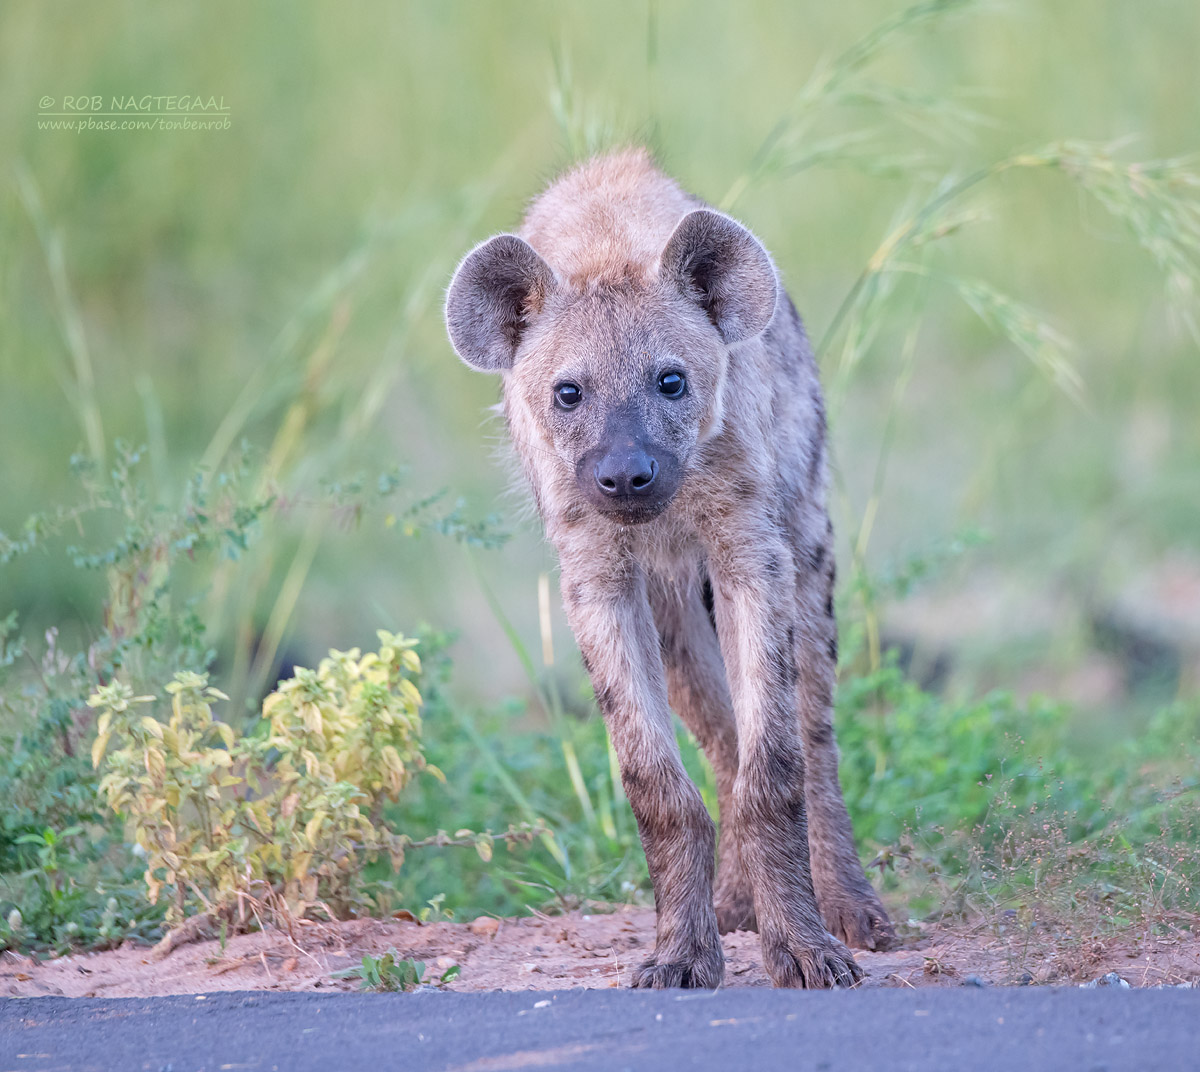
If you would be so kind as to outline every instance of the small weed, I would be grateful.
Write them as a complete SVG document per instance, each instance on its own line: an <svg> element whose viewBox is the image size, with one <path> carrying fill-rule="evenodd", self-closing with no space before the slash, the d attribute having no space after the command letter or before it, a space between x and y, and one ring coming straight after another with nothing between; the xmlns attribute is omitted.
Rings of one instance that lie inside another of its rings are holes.
<svg viewBox="0 0 1200 1072"><path fill-rule="evenodd" d="M423 984L426 966L424 962L401 958L393 947L379 957L364 954L361 964L333 973L334 979L359 979L359 990L373 992L392 992L412 990ZM460 974L460 965L452 965L429 985L442 986L450 982Z"/></svg>
<svg viewBox="0 0 1200 1072"><path fill-rule="evenodd" d="M446 896L444 892L436 895L427 901L426 905L418 912L417 917L421 923L441 920L454 921L454 911L443 906Z"/></svg>

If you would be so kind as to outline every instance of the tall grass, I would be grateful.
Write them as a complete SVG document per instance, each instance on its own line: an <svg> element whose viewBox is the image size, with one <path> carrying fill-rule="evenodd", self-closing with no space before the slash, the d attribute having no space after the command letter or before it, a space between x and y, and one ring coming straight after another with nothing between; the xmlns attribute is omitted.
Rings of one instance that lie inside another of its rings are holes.
<svg viewBox="0 0 1200 1072"><path fill-rule="evenodd" d="M939 289L955 297L1074 404L1086 406L1087 390L1074 342L1054 317L985 278L964 274L953 258L938 255L942 244L1002 210L1003 180L1018 171L1062 176L1121 223L1160 269L1171 308L1199 345L1196 316L1200 285L1200 166L1194 157L1141 161L1123 158L1121 145L1100 145L1068 138L1035 148L1019 148L964 174L935 152L945 141L962 141L989 121L952 91L932 92L880 80L872 73L898 41L990 6L975 0L924 0L893 14L830 60L819 62L718 203L729 212L757 185L786 183L812 168L859 169L900 180L904 186L892 222L819 335L814 349L824 371L829 411L834 422L841 420L861 363L872 348L894 356L894 380L867 500L857 515L839 479L843 524L852 535L850 588L863 594L873 591L865 572L871 537L876 528L896 422L913 374L924 321ZM570 155L580 157L621 139L578 105L569 64L558 61L550 103ZM878 608L868 601L862 606L867 622L871 669L880 668ZM889 147L906 132L915 134L915 145L895 152ZM648 65L654 56L652 23L648 33ZM1069 225L1064 222L1062 240L1069 239Z"/></svg>
<svg viewBox="0 0 1200 1072"><path fill-rule="evenodd" d="M102 418L96 396L95 372L81 315L69 280L62 238L49 221L35 178L26 166L18 166L15 172L16 183L23 204L37 235L51 283L57 324L70 359L70 376L56 369L62 388L77 417L92 459L102 465L106 456L106 442Z"/></svg>
<svg viewBox="0 0 1200 1072"><path fill-rule="evenodd" d="M1072 224L1070 195L1022 179L1077 166L1014 164L1009 144L1048 145L1047 125L1107 138L1123 105L1154 146L1178 146L1194 109L1168 58L1198 17L1186 4L1156 6L1119 42L1108 40L1129 7L1069 0L1045 9L956 2L733 10L708 2L681 9L634 0L619 9L495 10L464 24L425 8L399 9L373 26L327 25L317 6L294 5L279 23L248 9L224 21L209 11L155 13L71 26L65 37L33 13L5 11L3 135L38 190L16 182L0 209L10 258L3 276L0 433L13 476L0 527L17 525L43 491L67 493L61 463L80 439L93 455L113 436L145 442L164 482L177 481L201 458L209 472L245 437L284 475L320 452L334 473L332 439L341 437L345 468L368 469L375 458L410 461L486 506L498 476L483 463L476 419L493 386L455 367L438 321L436 297L453 258L479 236L514 224L522 202L563 159L627 138L649 141L687 185L746 218L768 239L821 346L847 488L842 533L870 532L863 559L876 567L913 536L895 510L901 472L935 511L938 538L948 513L986 514L994 496L957 510L963 485L996 487L973 472L942 484L919 469L911 428L945 414L945 437L977 432L1020 404L1016 377L997 404L938 391L969 364L996 378L998 361L970 316L1013 338L1062 389L1063 402L1043 402L1037 418L1071 442L1057 460L1069 488L1082 489L1108 462L1068 395L1081 393L1103 419L1124 420L1109 401L1125 388L1121 349L1148 301L1148 272ZM61 137L37 130L26 110L37 86L75 81L159 84L180 67L217 86L241 112L229 135L204 139ZM380 576L364 565L387 551L387 533L369 532L354 563L305 529L281 525L280 545L224 631L323 649L310 583L275 607L286 573L379 600ZM1130 200L1129 148L1074 174L1102 199L1113 196L1155 248L1186 301L1180 246L1162 242L1163 202ZM1165 332L1153 340L1162 357L1139 381L1139 398L1178 425L1192 403L1182 373L1191 350ZM449 606L483 609L472 581L434 584L431 570L385 581L386 600L450 625ZM1128 496L1139 541L1186 530L1195 517L1155 472ZM43 623L96 594L49 575L35 562L12 586L13 599ZM866 445L887 424L901 459L864 528ZM492 579L526 631L537 610L516 578L545 565L532 537L509 551L521 564ZM894 419L888 417L896 354L920 308L934 319L917 339L911 384ZM1035 570L1016 526L998 538L995 554L1023 576ZM1007 159L1011 164L930 212L945 187ZM339 432L360 391L374 391L373 418ZM1177 201L1190 166L1183 160L1159 187ZM236 64L217 46L185 51L182 42L241 41ZM1187 429L1175 433L1179 462L1200 457ZM296 69L324 71L303 92L287 90ZM485 615L470 613L467 637L486 647ZM1077 490L1061 504L1076 524L1088 506ZM1006 464L993 448L979 465L1030 468L1024 453ZM1019 519L1025 530L1047 525L1039 501ZM962 85L969 61L992 86ZM838 322L830 316L864 277ZM505 665L506 687L516 687L519 668ZM719 43L721 63L698 60ZM1022 421L1016 445L1032 450Z"/></svg>

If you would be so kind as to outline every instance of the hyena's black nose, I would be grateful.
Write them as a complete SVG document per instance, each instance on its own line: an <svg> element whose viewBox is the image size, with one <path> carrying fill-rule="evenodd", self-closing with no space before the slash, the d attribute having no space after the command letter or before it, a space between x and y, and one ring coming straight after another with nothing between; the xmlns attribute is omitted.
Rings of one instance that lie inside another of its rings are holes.
<svg viewBox="0 0 1200 1072"><path fill-rule="evenodd" d="M650 494L659 470L658 462L641 449L634 449L612 451L604 456L596 465L595 476L597 484L604 495L616 499Z"/></svg>

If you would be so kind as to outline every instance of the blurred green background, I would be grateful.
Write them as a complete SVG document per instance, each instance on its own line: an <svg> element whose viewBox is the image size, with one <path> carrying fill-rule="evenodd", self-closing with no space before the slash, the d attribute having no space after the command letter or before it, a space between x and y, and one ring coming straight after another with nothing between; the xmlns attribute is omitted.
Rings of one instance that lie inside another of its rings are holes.
<svg viewBox="0 0 1200 1072"><path fill-rule="evenodd" d="M455 683L465 697L489 700L528 689L516 654L487 605L480 575L529 647L539 651L537 577L553 564L495 452L501 429L485 416L499 385L456 362L440 324L441 292L459 255L486 235L516 226L527 198L588 145L643 140L689 189L719 204L740 178L814 69L900 9L896 3L414 3L349 7L290 1L192 5L6 3L0 11L0 530L15 534L29 512L75 496L67 458L123 439L149 445L149 469L163 499L176 498L188 474L244 439L269 458L282 499L249 558L252 633L264 628L291 566L302 581L285 645L300 659L370 640L377 625L457 630ZM863 562L879 574L931 557L941 564L919 585L883 606L883 636L931 686L1045 691L1097 713L1123 716L1196 689L1200 676L1200 401L1197 343L1167 302L1161 272L1125 230L1060 174L1011 172L971 198L982 217L945 242L940 263L1033 304L1074 341L1081 397L1072 400L952 295L931 289L902 402L892 405L909 323L900 301L837 394L833 428L843 560L868 508L874 519ZM1190 0L1058 0L971 9L897 38L869 69L873 80L905 89L910 107L846 100L811 128L815 144L862 132L822 167L774 170L746 187L732 209L765 239L816 339L892 224L939 180L1055 139L1122 140L1130 160L1179 156L1200 147L1200 7ZM516 535L503 549L471 552L438 537L402 540L381 514L314 518L304 499L324 482L375 476L401 463L413 498L447 488L469 519L500 511ZM39 127L40 100L93 95L217 95L231 110L228 131L72 131ZM104 581L34 553L0 572L0 615L15 608L28 626L94 622ZM558 665L579 681L556 595L551 597ZM221 658L236 661L248 634L225 630ZM941 553L977 531L988 535L959 556ZM875 483L884 439L887 472Z"/></svg>

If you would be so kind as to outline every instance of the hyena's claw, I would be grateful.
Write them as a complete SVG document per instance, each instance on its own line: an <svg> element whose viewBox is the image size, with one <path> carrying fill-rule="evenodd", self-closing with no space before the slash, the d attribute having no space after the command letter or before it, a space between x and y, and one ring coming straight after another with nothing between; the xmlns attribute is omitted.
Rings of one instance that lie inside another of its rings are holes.
<svg viewBox="0 0 1200 1072"><path fill-rule="evenodd" d="M715 989L722 985L724 976L724 952L718 947L714 950L701 951L692 958L678 957L671 959L657 955L639 966L633 973L632 984L634 988L660 989L679 988Z"/></svg>
<svg viewBox="0 0 1200 1072"><path fill-rule="evenodd" d="M834 938L827 935L825 939L809 944L796 943L770 948L764 943L763 949L765 966L775 986L814 989L829 989L835 987L852 987L863 978L864 973L849 950Z"/></svg>

